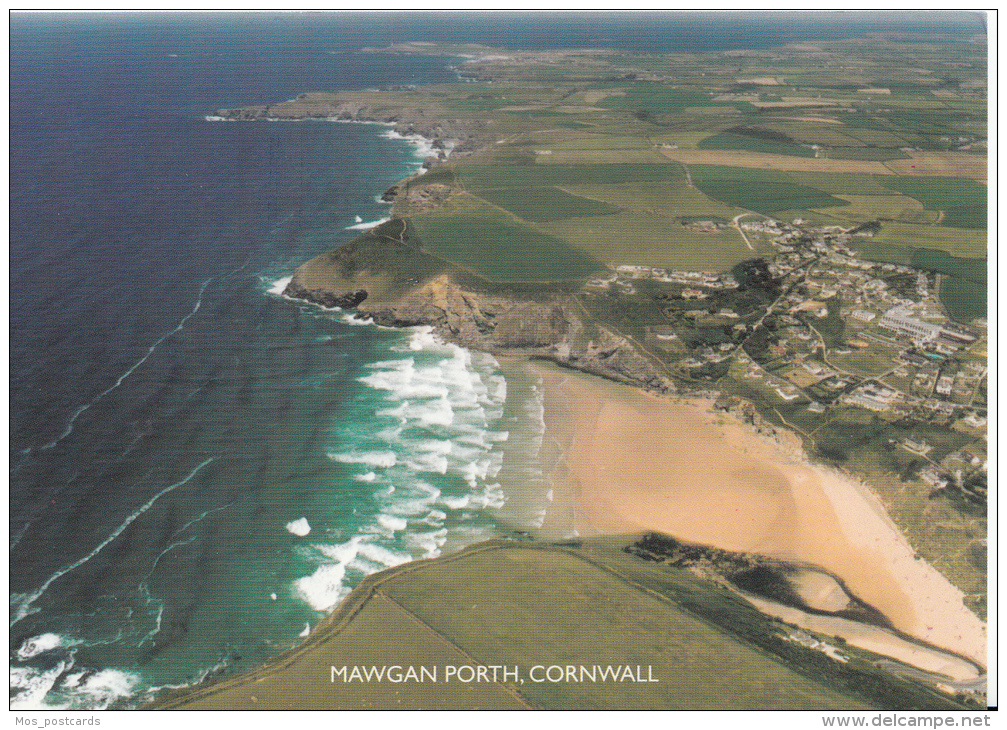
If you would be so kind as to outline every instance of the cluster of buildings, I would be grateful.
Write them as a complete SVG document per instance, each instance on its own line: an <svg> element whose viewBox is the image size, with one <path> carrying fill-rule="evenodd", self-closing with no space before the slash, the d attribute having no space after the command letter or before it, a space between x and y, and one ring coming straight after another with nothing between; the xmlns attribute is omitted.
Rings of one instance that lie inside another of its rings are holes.
<svg viewBox="0 0 1007 730"><path fill-rule="evenodd" d="M862 408L893 422L907 419L983 437L988 421L983 383L986 376L985 321L974 321L967 327L949 320L925 273L907 266L862 260L852 246L854 236L874 233L870 224L847 231L839 227L807 228L800 219L790 223L768 219L741 223L741 228L768 236L776 251L765 267L779 285L780 296L764 310L732 309L730 291L739 287L732 274L671 270L645 265L619 265L609 277L592 279L588 286L635 295L634 281L647 280L680 286L673 299L717 301L707 309L668 308L669 324L647 326L647 338L687 374L728 361L741 367L737 375L753 381L771 399L804 405L818 415L840 406ZM925 441L909 439L902 447L926 460L931 448ZM768 326L755 350L747 346L755 331ZM706 337L705 331L721 332L722 341ZM937 468L936 474L947 476L947 469Z"/></svg>
<svg viewBox="0 0 1007 730"><path fill-rule="evenodd" d="M733 275L713 272L682 271L676 270L670 271L660 267L626 264L617 266L614 274L592 278L586 284L587 288L614 290L627 295L633 295L637 292L632 282L642 280L649 280L666 283L684 285L688 287L682 294L687 298L703 298L707 296L706 289L737 289L738 284ZM694 287L703 287L702 291Z"/></svg>
<svg viewBox="0 0 1007 730"><path fill-rule="evenodd" d="M913 303L895 306L885 312L878 323L879 326L896 334L908 336L918 347L934 343L937 351L943 354L951 354L974 343L977 338L976 334L967 328L945 320L922 319L915 314L926 307Z"/></svg>

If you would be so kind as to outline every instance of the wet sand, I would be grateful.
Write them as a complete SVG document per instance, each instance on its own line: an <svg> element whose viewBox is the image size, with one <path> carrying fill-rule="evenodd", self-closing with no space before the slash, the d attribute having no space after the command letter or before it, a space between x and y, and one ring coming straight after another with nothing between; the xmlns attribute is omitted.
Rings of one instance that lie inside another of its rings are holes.
<svg viewBox="0 0 1007 730"><path fill-rule="evenodd" d="M913 550L868 488L842 473L807 462L796 441L761 436L734 416L714 411L710 401L659 398L628 387L546 365L533 364L545 390L546 437L562 454L552 474L555 498L543 525L543 536L607 534L654 529L684 540L736 551L750 551L814 564L839 577L855 596L882 612L899 631L986 664L986 625L963 605L961 592L924 561L915 559Z"/></svg>

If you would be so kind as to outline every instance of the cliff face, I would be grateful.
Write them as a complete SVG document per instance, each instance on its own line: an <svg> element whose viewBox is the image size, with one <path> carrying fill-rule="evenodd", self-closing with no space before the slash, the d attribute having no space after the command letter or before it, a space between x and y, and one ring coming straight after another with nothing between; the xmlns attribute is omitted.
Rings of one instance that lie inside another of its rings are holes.
<svg viewBox="0 0 1007 730"><path fill-rule="evenodd" d="M389 252L387 268L382 270L373 265L375 247L387 248L389 244L364 239L308 262L298 269L284 294L325 306L353 308L377 324L396 327L429 326L444 340L467 347L502 355L524 356L546 360L625 383L661 392L673 392L676 386L628 340L592 323L572 295L558 293L514 294L469 286L463 282L472 278L446 262L423 279L396 273L397 264L407 264L405 271L429 268L439 260L415 248Z"/></svg>

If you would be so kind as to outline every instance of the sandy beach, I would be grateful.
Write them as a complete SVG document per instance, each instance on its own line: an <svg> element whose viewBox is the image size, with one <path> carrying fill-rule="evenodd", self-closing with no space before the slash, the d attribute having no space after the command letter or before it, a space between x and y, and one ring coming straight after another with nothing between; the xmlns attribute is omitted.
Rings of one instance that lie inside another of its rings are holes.
<svg viewBox="0 0 1007 730"><path fill-rule="evenodd" d="M711 401L660 398L625 386L549 366L534 364L544 389L547 436L561 454L552 476L555 499L543 525L545 536L607 534L653 529L684 540L736 551L750 551L814 564L839 577L857 597L881 611L899 631L986 665L986 625L963 604L962 593L915 553L868 487L837 471L808 462L796 441L763 436L734 416L713 410Z"/></svg>

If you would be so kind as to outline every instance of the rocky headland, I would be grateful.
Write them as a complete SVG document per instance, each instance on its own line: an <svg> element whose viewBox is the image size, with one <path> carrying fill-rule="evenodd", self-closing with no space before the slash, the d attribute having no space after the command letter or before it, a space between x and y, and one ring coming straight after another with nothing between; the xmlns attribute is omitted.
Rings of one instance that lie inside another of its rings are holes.
<svg viewBox="0 0 1007 730"><path fill-rule="evenodd" d="M542 359L652 391L670 393L676 390L673 381L628 339L597 324L585 312L572 293L559 285L514 286L492 283L427 252L414 243L407 221L395 218L363 234L346 245L308 261L298 269L285 290L286 295L328 307L350 309L380 325L397 327L428 326L443 340L498 355Z"/></svg>
<svg viewBox="0 0 1007 730"><path fill-rule="evenodd" d="M295 99L271 104L217 110L214 115L217 119L232 121L251 121L262 120L285 121L320 120L386 124L403 136L417 135L428 139L436 152L434 159L444 159L447 155L447 144L453 145L452 154L465 154L479 147L486 141L485 134L489 125L486 120L471 118L454 118L397 100L394 104L371 99L365 94L338 94L317 92L300 94Z"/></svg>

